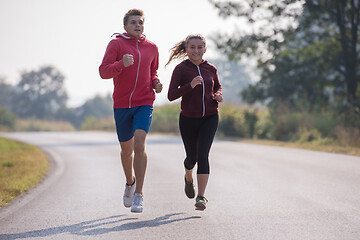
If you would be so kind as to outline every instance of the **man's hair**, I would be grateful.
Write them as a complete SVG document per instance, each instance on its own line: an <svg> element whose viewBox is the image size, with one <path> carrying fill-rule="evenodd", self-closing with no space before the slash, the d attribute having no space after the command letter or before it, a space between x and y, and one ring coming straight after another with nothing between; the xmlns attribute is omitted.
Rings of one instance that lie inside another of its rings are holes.
<svg viewBox="0 0 360 240"><path fill-rule="evenodd" d="M125 15L123 19L123 24L126 25L130 16L139 16L143 17L144 20L144 14L142 10L138 9L130 9Z"/></svg>

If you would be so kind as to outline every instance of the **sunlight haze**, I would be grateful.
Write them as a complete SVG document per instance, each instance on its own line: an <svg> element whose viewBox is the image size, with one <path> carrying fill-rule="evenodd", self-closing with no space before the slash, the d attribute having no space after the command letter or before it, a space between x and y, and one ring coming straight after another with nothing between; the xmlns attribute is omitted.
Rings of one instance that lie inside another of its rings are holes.
<svg viewBox="0 0 360 240"><path fill-rule="evenodd" d="M174 61L165 70L164 66L169 57L169 49L189 34L199 33L207 37L218 31L229 32L234 29L235 20L225 20L218 17L216 9L206 0L189 0L175 1L161 0L155 1L141 0L123 1L106 0L102 1L80 0L76 1L70 0L14 0L8 1L0 0L0 32L1 36L0 55L0 78L5 78L6 82L14 85L18 83L22 71L38 70L41 66L50 65L59 70L65 77L65 87L69 96L68 106L78 106L97 94L103 95L112 92L113 85L111 80L103 80L99 77L98 68L102 60L107 45L111 39L111 35L116 32L124 32L122 21L124 15L130 8L138 8L144 10L145 16L145 28L144 35L159 46L160 64L157 74L164 85L164 90L157 98L155 104L167 103L167 90L173 68L178 62ZM208 38L208 50L204 58L216 57L217 53L212 42Z"/></svg>

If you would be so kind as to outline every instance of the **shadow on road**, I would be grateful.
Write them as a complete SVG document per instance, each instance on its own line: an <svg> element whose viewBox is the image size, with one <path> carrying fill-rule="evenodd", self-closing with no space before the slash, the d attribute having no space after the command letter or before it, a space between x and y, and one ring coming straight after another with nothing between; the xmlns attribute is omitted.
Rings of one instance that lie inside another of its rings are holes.
<svg viewBox="0 0 360 240"><path fill-rule="evenodd" d="M182 218L178 218L170 219L172 217L183 214L184 213L173 213L158 217L152 220L136 221L132 221L139 219L135 217L126 217L126 215L119 215L88 221L83 222L76 224L44 229L25 232L20 233L6 234L0 234L0 240L7 240L40 237L44 237L56 235L64 233L68 233L76 235L88 236L92 236L110 233L111 232L117 232L140 229L142 228L157 227L162 225L169 224L176 222L184 221L192 219L201 218L200 216L195 216ZM108 227L107 226L115 224L116 226ZM122 223L121 225L116 225L117 223Z"/></svg>

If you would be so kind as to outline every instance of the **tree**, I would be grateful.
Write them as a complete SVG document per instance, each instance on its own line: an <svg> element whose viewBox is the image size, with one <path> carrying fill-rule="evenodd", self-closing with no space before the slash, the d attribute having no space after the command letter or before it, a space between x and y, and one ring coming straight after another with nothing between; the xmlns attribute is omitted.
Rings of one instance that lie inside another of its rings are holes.
<svg viewBox="0 0 360 240"><path fill-rule="evenodd" d="M292 97L308 95L317 96L321 91L321 99L328 102L333 95L339 98L344 90L344 97L337 102L346 102L348 107L356 112L359 112L359 93L357 86L360 80L359 69L359 42L360 2L353 0L289 0L277 1L267 0L219 1L209 0L219 11L219 15L225 17L231 16L240 17L245 17L253 28L251 33L236 33L229 36L221 33L215 37L218 48L223 50L230 59L238 59L244 56L254 55L258 57L259 68L263 69L260 83L249 88L245 95L253 100L268 100L273 101L278 97L285 99ZM312 84L297 81L286 85L289 89L281 89L285 80L293 79L291 73L300 73ZM311 93L311 84L316 86L317 91ZM308 89L299 94L299 89ZM272 93L271 89L281 91ZM330 87L332 94L327 93ZM283 80L277 81L280 76ZM298 68L297 72L291 71ZM271 87L276 85L278 89ZM307 56L303 54L311 54Z"/></svg>
<svg viewBox="0 0 360 240"><path fill-rule="evenodd" d="M53 119L58 110L66 107L67 94L63 85L64 81L64 76L55 68L51 66L45 66L36 71L35 70L27 72L26 71L21 74L21 79L16 88L16 100L14 103L14 112L20 117L33 117L41 119Z"/></svg>
<svg viewBox="0 0 360 240"><path fill-rule="evenodd" d="M248 102L253 103L259 100L264 101L268 100L270 104L275 107L285 103L291 109L295 110L318 111L327 107L342 103L344 90L341 84L342 76L336 70L340 53L340 47L334 39L317 41L315 42L311 39L313 35L309 33L305 34L311 37L301 38L298 35L304 35L304 32L299 30L293 31L288 31L281 48L275 56L262 64L262 69L261 80L244 91L243 96ZM332 48L332 52L327 50Z"/></svg>
<svg viewBox="0 0 360 240"><path fill-rule="evenodd" d="M85 120L90 116L93 121L97 121L100 119L108 117L113 115L113 102L111 94L107 94L109 95L103 96L97 95L92 98L87 100L84 104L79 107L73 108L63 108L58 111L57 116L58 119L62 119L71 122L75 127L79 128L83 124Z"/></svg>

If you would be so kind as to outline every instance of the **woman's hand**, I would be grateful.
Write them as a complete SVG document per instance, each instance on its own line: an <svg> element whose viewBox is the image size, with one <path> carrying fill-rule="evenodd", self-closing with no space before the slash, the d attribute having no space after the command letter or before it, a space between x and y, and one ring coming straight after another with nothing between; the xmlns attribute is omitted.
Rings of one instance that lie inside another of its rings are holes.
<svg viewBox="0 0 360 240"><path fill-rule="evenodd" d="M202 83L202 77L200 76L198 76L194 78L191 82L191 87L193 88L197 86L197 85L201 85Z"/></svg>
<svg viewBox="0 0 360 240"><path fill-rule="evenodd" d="M216 93L213 95L213 99L217 101L218 102L222 102L223 100L222 94L218 93Z"/></svg>

